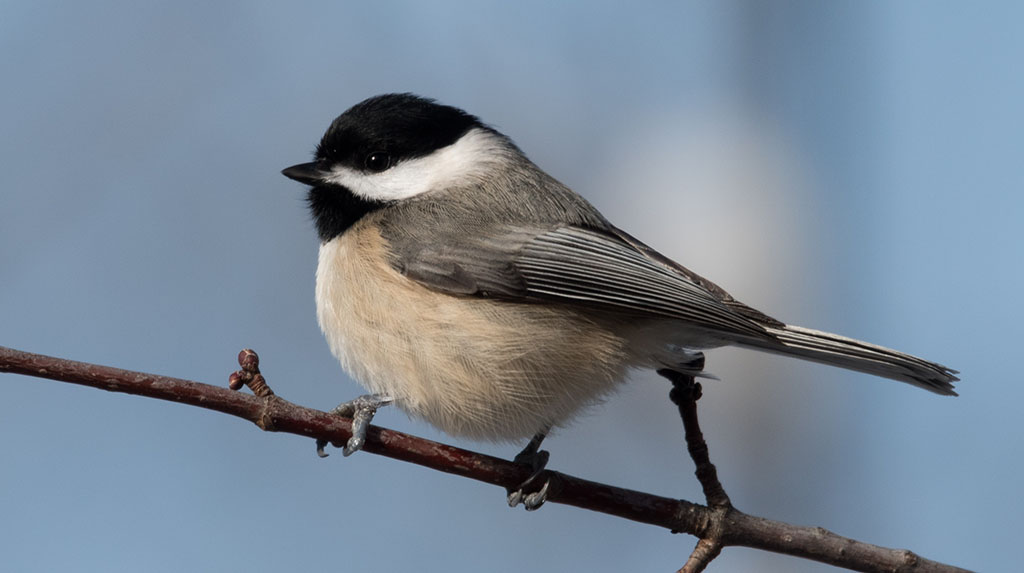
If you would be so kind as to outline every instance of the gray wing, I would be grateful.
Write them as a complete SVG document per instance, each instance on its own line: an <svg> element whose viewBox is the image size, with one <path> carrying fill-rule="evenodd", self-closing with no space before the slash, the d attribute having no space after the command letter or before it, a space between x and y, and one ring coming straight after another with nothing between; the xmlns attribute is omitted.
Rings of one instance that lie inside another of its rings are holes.
<svg viewBox="0 0 1024 573"><path fill-rule="evenodd" d="M544 301L583 305L638 315L682 320L712 330L762 338L772 338L764 328L774 320L735 301L723 290L657 253L631 237L614 229L603 231L574 226L522 228L505 225L484 225L461 233L446 240L427 244L410 241L393 243L394 266L405 275L430 288L451 294L490 297L524 301Z"/></svg>

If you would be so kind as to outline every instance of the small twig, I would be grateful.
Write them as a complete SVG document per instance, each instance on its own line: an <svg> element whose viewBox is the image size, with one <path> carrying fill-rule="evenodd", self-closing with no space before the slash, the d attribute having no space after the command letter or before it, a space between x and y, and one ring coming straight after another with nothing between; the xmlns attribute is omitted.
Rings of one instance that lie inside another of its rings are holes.
<svg viewBox="0 0 1024 573"><path fill-rule="evenodd" d="M727 505L710 507L593 482L553 471L545 471L537 481L550 480L549 503L562 503L694 535L701 539L683 571L700 571L696 567L711 560L723 546L739 545L801 557L860 571L915 573L920 572L964 572L965 570L919 557L910 551L884 548L840 536L820 528L797 526L745 514ZM122 392L188 404L241 417L268 431L285 432L342 444L351 436L351 420L292 404L268 391L260 397L196 382L34 354L0 346L0 372L9 372L79 384L115 392ZM533 471L519 464L370 425L363 450L506 488L519 486ZM260 379L256 356L243 352L243 370L231 379L237 382L249 376Z"/></svg>
<svg viewBox="0 0 1024 573"><path fill-rule="evenodd" d="M721 543L702 538L698 540L698 543L683 567L679 569L677 573L699 573L704 570L711 561L720 554L722 547Z"/></svg>
<svg viewBox="0 0 1024 573"><path fill-rule="evenodd" d="M695 474L702 487L708 505L711 509L710 522L695 548L679 573L698 573L704 570L711 561L720 554L723 547L723 523L733 508L730 500L718 478L716 469L709 456L709 450L701 430L697 414L697 401L702 397L702 387L693 377L673 370L658 370L659 374L671 381L673 386L669 398L676 404L683 423L687 449L696 466Z"/></svg>
<svg viewBox="0 0 1024 573"><path fill-rule="evenodd" d="M671 400L676 404L683 422L688 451L696 466L695 474L702 487L709 506L715 508L732 508L731 502L719 480L716 468L709 458L709 450L699 424L696 404L702 395L702 387L693 377L670 370L659 370L659 374L669 379L673 385L670 395Z"/></svg>

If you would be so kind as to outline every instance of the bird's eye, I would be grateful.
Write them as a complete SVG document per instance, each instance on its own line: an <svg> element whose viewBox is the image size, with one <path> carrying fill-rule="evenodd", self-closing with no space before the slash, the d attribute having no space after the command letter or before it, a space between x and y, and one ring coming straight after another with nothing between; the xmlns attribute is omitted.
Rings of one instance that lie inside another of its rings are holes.
<svg viewBox="0 0 1024 573"><path fill-rule="evenodd" d="M387 170L391 165L391 155L385 152L378 151L367 155L364 164L366 169L373 172L381 172Z"/></svg>

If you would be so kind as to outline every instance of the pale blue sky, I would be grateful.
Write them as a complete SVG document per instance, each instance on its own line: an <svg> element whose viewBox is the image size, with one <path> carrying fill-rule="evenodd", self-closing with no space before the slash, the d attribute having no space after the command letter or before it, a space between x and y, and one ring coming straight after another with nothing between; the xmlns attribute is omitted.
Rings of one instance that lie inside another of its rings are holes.
<svg viewBox="0 0 1024 573"><path fill-rule="evenodd" d="M281 168L307 160L329 120L360 99L385 91L411 91L468 109L509 135L540 165L593 201L611 220L746 301L784 320L871 340L946 363L962 371L961 398L945 399L887 380L740 351L712 351L707 366L723 380L707 384L702 409L713 458L736 505L749 513L810 525L978 570L1008 570L1023 523L1024 446L1018 410L1024 394L1017 365L1024 286L1024 75L1020 73L1022 7L1014 3L830 2L607 3L267 3L1 2L0 24L0 345L223 384L241 347L255 347L274 391L296 403L326 409L363 391L339 369L316 327L312 291L317 244L299 186L278 174ZM532 514L506 508L502 490L370 455L317 459L312 441L263 433L239 420L193 408L28 378L0 375L0 568L18 571L542 570L670 571L682 565L695 540L649 527L551 504ZM551 438L552 469L658 494L701 500L664 381L639 372L621 393ZM714 571L826 571L825 566L743 549L728 549ZM509 458L520 446L455 442L397 412L385 411L380 424Z"/></svg>

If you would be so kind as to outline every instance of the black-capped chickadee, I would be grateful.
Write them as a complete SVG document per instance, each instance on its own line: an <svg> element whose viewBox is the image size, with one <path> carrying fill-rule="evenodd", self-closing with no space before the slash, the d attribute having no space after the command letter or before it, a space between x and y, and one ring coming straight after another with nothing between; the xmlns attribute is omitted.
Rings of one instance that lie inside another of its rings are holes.
<svg viewBox="0 0 1024 573"><path fill-rule="evenodd" d="M510 139L462 110L409 94L386 94L362 101L334 120L317 147L314 161L284 169L285 176L311 186L307 197L321 242L316 280L318 321L335 356L349 373L376 395L363 401L370 410L387 401L455 436L494 440L513 440L542 435L610 392L632 368L674 369L693 376L703 367L702 349L733 345L820 362L905 382L942 395L954 395L955 370L893 350L824 332L785 324L736 300L718 286L674 262L613 225L585 200L534 165Z"/></svg>

